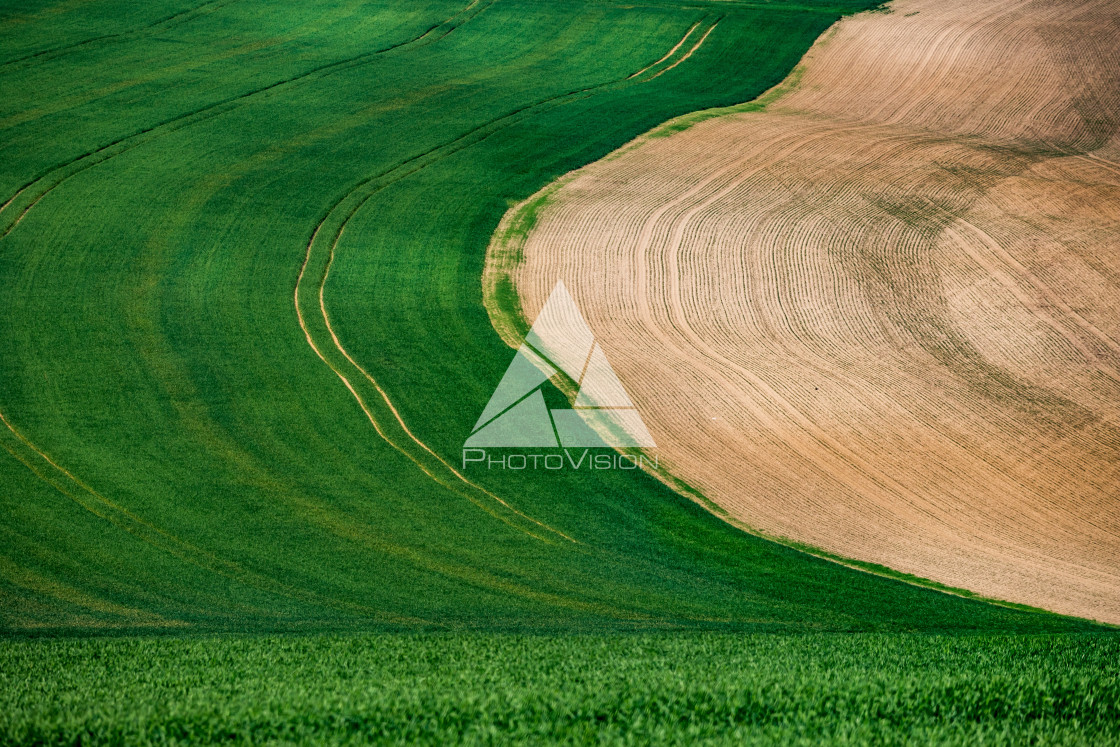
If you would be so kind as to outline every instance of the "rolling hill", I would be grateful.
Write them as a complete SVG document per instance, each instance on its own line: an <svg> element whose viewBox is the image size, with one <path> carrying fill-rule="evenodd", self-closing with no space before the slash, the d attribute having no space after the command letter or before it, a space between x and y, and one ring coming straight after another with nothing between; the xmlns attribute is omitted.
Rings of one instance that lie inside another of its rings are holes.
<svg viewBox="0 0 1120 747"><path fill-rule="evenodd" d="M990 596L1114 623L1120 622L1120 272L1114 248L1120 238L1120 58L1120 20L1115 3L1087 1L985 3L900 0L887 12L846 18L820 40L786 81L755 103L684 117L547 188L528 237L494 249L496 276L512 275L524 312L535 315L559 276L567 283L633 394L669 468L747 527Z"/></svg>
<svg viewBox="0 0 1120 747"><path fill-rule="evenodd" d="M476 2L284 4L238 1L197 4L40 6L5 10L0 81L0 290L2 526L0 608L5 632L175 631L465 628L535 630L719 627L763 629L1079 629L1087 623L978 602L863 573L742 533L648 476L621 471L471 472L456 467L460 447L510 357L482 307L479 280L489 237L510 204L674 115L750 99L782 79L819 34L860 3L749 4Z"/></svg>

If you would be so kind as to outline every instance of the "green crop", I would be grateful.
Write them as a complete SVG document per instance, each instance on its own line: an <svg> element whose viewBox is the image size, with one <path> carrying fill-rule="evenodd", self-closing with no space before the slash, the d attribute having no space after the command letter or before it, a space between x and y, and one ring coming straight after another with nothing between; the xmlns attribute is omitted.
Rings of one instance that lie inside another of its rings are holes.
<svg viewBox="0 0 1120 747"><path fill-rule="evenodd" d="M622 471L455 474L460 447L512 356L490 326L479 287L485 249L504 212L551 181L679 115L749 101L784 79L816 37L842 15L871 7L867 0L777 2L554 0L279 0L0 2L0 633L0 744L538 741L629 743L1103 743L1118 740L1117 638L1089 622L972 599L849 567L740 531L646 474ZM630 76L658 60L693 27L712 28L702 48L659 77Z"/></svg>
<svg viewBox="0 0 1120 747"><path fill-rule="evenodd" d="M1113 634L1072 636L768 635L676 634L548 637L482 634L294 636L8 642L0 644L0 744L114 744L250 742L385 743L491 743L512 740L579 743L854 744L1106 744L1120 739L1120 640Z"/></svg>
<svg viewBox="0 0 1120 747"><path fill-rule="evenodd" d="M395 629L587 630L713 628L760 630L1064 630L1093 627L1087 623L969 600L866 574L745 534L645 474L616 471L541 473L471 471L468 484L453 473L461 445L511 358L481 304L480 274L488 240L509 205L677 114L749 100L782 80L815 38L840 16L869 3L612 2L605 0L429 0L425 2L215 0L207 3L6 3L0 15L0 443L0 627L6 631L245 631ZM658 61L694 27L714 29L696 53L656 78L633 74Z"/></svg>

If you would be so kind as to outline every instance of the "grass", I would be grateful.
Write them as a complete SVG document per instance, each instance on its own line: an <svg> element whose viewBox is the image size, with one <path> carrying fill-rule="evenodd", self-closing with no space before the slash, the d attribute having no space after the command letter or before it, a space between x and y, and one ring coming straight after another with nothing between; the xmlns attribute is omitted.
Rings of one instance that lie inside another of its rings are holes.
<svg viewBox="0 0 1120 747"><path fill-rule="evenodd" d="M1090 623L964 600L841 567L734 529L651 477L625 472L519 473L472 469L462 481L449 469L510 358L480 302L485 247L505 211L557 177L679 114L751 100L783 79L812 41L840 15L866 4L812 6L534 1L267 3L239 0L200 6L170 25L155 22L187 9L180 5L92 17L88 6L7 10L1 15L0 194L13 199L0 213L0 411L9 427L0 428L0 629L11 632L482 629L513 631L711 628L775 630L1078 630ZM690 59L654 79L629 76L661 58L695 24L707 28L720 23ZM44 49L63 29L85 28L90 42L29 58L30 40ZM297 279L307 332L329 365L309 346L292 301ZM352 360L335 347L319 304L319 289L333 329ZM393 411L361 371L369 372L393 403ZM331 368L350 380L360 403Z"/></svg>
<svg viewBox="0 0 1120 747"><path fill-rule="evenodd" d="M1031 636L624 634L588 636L497 636L490 634L443 634L62 640L0 643L0 744L114 744L254 742L387 743L490 743L510 741L625 744L673 743L682 744L1106 744L1120 738L1120 639L1113 635Z"/></svg>
<svg viewBox="0 0 1120 747"><path fill-rule="evenodd" d="M1090 741L1116 737L1116 640L1091 622L955 596L837 564L731 527L690 498L639 472L470 472L462 482L449 467L511 357L483 309L480 280L486 247L504 212L553 180L677 116L747 102L780 82L820 32L870 2L731 3L502 0L397 2L374 0L54 3L0 4L0 608L0 742L24 744L249 741L663 741ZM627 77L663 56L694 23L706 28L720 24L692 57L655 79Z"/></svg>

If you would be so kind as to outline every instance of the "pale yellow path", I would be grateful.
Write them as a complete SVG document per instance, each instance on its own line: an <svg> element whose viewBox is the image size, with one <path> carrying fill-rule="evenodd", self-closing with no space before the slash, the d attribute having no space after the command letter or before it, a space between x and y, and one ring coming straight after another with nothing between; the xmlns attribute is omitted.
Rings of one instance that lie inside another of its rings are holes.
<svg viewBox="0 0 1120 747"><path fill-rule="evenodd" d="M1120 623L1120 74L1120 2L897 0L889 12L846 18L809 53L794 89L763 110L710 119L669 137L656 137L582 170L555 191L524 246L524 262L513 271L526 314L532 320L559 277L571 290L674 472L752 527L987 595Z"/></svg>

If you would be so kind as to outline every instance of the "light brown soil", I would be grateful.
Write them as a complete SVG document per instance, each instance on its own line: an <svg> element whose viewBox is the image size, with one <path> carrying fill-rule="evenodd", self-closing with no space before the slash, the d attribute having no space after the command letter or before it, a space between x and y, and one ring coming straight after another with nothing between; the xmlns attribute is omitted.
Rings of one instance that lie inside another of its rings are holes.
<svg viewBox="0 0 1120 747"><path fill-rule="evenodd" d="M1120 5L1110 0L897 0L889 14L871 13L844 20L812 49L785 93L765 108L708 119L669 137L650 137L567 178L547 199L514 274L525 313L532 320L559 277L566 282L674 472L752 527L986 595L1120 623L1120 76Z"/></svg>

